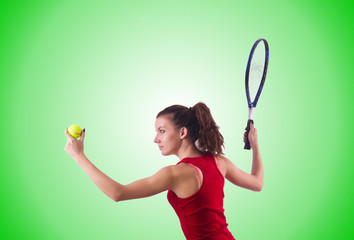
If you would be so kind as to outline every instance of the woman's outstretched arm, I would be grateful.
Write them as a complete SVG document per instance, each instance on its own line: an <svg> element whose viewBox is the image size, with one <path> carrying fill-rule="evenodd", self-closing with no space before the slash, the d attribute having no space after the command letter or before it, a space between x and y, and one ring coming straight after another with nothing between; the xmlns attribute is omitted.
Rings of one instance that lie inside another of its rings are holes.
<svg viewBox="0 0 354 240"><path fill-rule="evenodd" d="M147 197L173 188L174 178L173 170L172 166L165 167L152 176L147 178L141 179L127 185L123 185L112 179L101 171L88 159L84 153L84 146L85 132L82 133L80 140L78 140L69 135L66 128L65 133L67 137L67 143L65 147L65 150L78 164L102 192L116 202L124 200Z"/></svg>

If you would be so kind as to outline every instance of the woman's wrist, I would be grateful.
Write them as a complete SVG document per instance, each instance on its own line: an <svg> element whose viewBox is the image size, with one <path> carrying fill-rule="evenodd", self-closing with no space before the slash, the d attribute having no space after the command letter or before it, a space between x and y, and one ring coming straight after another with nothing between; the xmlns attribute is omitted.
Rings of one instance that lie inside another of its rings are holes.
<svg viewBox="0 0 354 240"><path fill-rule="evenodd" d="M252 148L253 154L258 154L260 150L259 151L259 146L257 143L254 147L253 145Z"/></svg>
<svg viewBox="0 0 354 240"><path fill-rule="evenodd" d="M83 153L79 155L74 158L75 161L79 164L87 160L88 160L85 154Z"/></svg>

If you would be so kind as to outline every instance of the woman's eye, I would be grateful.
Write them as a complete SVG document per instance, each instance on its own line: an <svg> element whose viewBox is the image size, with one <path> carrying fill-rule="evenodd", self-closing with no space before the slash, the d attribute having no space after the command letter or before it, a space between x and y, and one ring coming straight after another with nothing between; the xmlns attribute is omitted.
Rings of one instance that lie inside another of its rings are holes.
<svg viewBox="0 0 354 240"><path fill-rule="evenodd" d="M165 130L160 130L160 133L165 133Z"/></svg>

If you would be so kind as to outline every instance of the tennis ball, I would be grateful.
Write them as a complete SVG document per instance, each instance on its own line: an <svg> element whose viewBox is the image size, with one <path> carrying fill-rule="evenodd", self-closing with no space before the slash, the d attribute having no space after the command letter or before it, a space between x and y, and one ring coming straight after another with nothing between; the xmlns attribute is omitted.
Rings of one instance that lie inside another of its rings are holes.
<svg viewBox="0 0 354 240"><path fill-rule="evenodd" d="M68 133L75 138L79 138L81 135L82 130L81 129L79 125L74 124L72 125L68 128Z"/></svg>

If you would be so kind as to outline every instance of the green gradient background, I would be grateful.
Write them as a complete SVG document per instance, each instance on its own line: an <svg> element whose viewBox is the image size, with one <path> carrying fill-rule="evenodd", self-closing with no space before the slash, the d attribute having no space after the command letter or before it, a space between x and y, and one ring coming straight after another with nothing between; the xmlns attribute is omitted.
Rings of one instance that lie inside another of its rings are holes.
<svg viewBox="0 0 354 240"><path fill-rule="evenodd" d="M270 64L267 81L255 117L265 169L265 184L262 192L256 193L226 184L225 208L230 230L239 239L353 239L353 178L352 129L353 109L347 107L353 87L352 76L353 51L351 41L353 8L344 1L333 3L326 1L184 1L104 1L88 3L84 1L13 1L7 4L1 3L0 13L1 23L1 147L1 239L184 239L177 217L167 201L164 193L145 199L115 203L101 193L64 150L66 140L64 129L74 122L86 128L85 151L91 161L111 177L125 184L137 179L151 175L164 166L177 163L176 157L162 157L153 142L155 114L166 106L177 103L190 106L201 100L207 103L226 140L226 155L242 169L249 172L251 165L251 154L243 150L242 136L247 118L244 89L244 74L247 57L253 42L260 37L266 38L270 45Z"/></svg>

